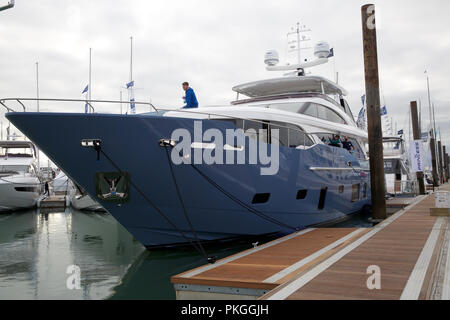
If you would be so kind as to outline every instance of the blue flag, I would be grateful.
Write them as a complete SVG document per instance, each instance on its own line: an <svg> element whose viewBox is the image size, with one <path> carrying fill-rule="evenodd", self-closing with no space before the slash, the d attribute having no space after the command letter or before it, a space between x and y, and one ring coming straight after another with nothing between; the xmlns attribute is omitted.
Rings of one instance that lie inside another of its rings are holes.
<svg viewBox="0 0 450 320"><path fill-rule="evenodd" d="M132 81L126 84L126 88L129 89L130 87L134 87L134 81Z"/></svg>
<svg viewBox="0 0 450 320"><path fill-rule="evenodd" d="M330 51L330 53L328 57L327 58L335 57L334 56L334 48L331 48Z"/></svg>
<svg viewBox="0 0 450 320"><path fill-rule="evenodd" d="M130 101L131 103L130 104L131 114L135 114L136 112L135 105L134 101L135 103L135 99L133 98L131 98Z"/></svg>
<svg viewBox="0 0 450 320"><path fill-rule="evenodd" d="M403 135L404 134L404 130L403 129L399 131L398 130L398 135Z"/></svg>
<svg viewBox="0 0 450 320"><path fill-rule="evenodd" d="M381 116L387 115L387 110L386 106L383 106L381 109Z"/></svg>
<svg viewBox="0 0 450 320"><path fill-rule="evenodd" d="M83 91L82 94L86 93L86 91L87 93L89 89L89 85L87 85Z"/></svg>

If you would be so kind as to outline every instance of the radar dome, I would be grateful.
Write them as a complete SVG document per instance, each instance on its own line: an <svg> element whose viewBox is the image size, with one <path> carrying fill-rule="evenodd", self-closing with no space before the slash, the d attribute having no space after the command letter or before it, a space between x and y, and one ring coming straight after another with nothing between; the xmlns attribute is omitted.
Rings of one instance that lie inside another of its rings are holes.
<svg viewBox="0 0 450 320"><path fill-rule="evenodd" d="M330 47L328 43L324 41L321 41L317 43L314 48L314 55L318 58L327 58L330 54Z"/></svg>
<svg viewBox="0 0 450 320"><path fill-rule="evenodd" d="M279 62L279 56L278 52L274 50L270 50L265 53L264 59L264 63L269 66L276 66Z"/></svg>

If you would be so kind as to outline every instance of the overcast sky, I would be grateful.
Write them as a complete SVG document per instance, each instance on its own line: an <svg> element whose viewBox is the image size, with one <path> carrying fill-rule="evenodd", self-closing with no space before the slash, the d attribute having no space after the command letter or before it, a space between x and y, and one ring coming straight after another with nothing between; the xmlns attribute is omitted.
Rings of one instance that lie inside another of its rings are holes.
<svg viewBox="0 0 450 320"><path fill-rule="evenodd" d="M93 48L93 99L118 99L121 89L129 79L129 37L134 36L134 77L136 84L136 100L151 101L157 106L174 108L182 105L181 81L190 81L202 105L227 103L236 97L230 88L239 83L278 76L265 71L262 57L267 49L276 49L285 60L286 32L299 21L311 28L314 42L325 39L334 47L335 57L329 65L316 71L320 74L332 77L334 70L339 72L340 84L349 91L348 101L356 115L361 107L360 97L364 92L364 75L360 7L367 2L356 0L288 0L191 1L99 0L16 0L15 8L0 13L0 97L36 97L35 62L40 61L40 94L42 98L82 98L81 92L88 82L88 65L89 47ZM450 145L450 91L448 87L450 74L450 30L448 19L450 0L414 1L374 1L377 9L378 41L381 89L389 113L397 122L398 130L408 126L409 101L422 99L424 123L428 123L428 104L424 71L428 70L431 83L432 99L435 104L437 126L441 127L444 143ZM42 104L41 110L84 111L83 103L69 106ZM98 106L97 111L119 112L119 106L108 109ZM35 110L36 104L28 104L28 111ZM0 0L0 6L6 4L9 0Z"/></svg>

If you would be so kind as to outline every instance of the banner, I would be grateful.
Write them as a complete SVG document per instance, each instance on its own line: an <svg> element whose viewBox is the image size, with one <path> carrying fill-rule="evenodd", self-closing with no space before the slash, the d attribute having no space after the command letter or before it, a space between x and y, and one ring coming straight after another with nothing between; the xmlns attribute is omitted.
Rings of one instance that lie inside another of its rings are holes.
<svg viewBox="0 0 450 320"><path fill-rule="evenodd" d="M412 171L416 173L419 172L424 172L424 162L423 151L422 140L416 140L411 142L410 143L410 147L411 163Z"/></svg>

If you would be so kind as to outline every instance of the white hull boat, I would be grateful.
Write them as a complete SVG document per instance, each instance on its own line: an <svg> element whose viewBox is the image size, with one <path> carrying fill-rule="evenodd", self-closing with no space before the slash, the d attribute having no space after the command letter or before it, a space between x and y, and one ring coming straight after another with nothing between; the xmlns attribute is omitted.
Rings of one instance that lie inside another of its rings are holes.
<svg viewBox="0 0 450 320"><path fill-rule="evenodd" d="M0 145L2 152L0 156L0 211L9 211L18 210L35 207L43 191L43 186L38 175L37 170L34 145L30 142L24 141L2 141ZM31 150L31 153L12 153L12 151L23 150Z"/></svg>

